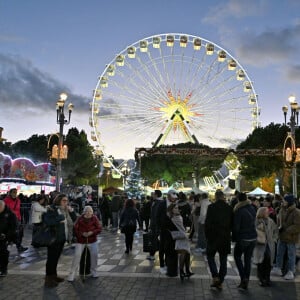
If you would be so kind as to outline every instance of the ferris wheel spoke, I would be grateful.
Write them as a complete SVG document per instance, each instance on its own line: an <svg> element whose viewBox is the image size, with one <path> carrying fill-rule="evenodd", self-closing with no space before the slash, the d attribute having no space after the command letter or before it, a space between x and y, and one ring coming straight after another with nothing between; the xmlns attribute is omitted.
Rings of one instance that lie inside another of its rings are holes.
<svg viewBox="0 0 300 300"><path fill-rule="evenodd" d="M150 97L152 96L147 94L149 93L144 93L137 88L139 87L136 88L135 93L132 92L133 88L128 85L128 83L121 85L120 84L116 82L112 82L112 84L116 87L117 87L120 92L120 93L113 92L113 93L109 95L118 95L132 104L137 105L137 104L144 105L145 105L145 103L151 104L156 97Z"/></svg>
<svg viewBox="0 0 300 300"><path fill-rule="evenodd" d="M208 90L210 89L206 89L207 93L205 94L203 94L203 100L204 98L203 104L208 103L216 103L215 100L218 99L223 99L223 97L227 95L231 95L234 91L237 91L240 87L241 86L237 84L236 86L228 87L226 90L222 89L223 86L224 88L225 82L221 82L215 87L217 88L213 91ZM216 104L222 105L224 104L223 100L222 102ZM233 98L229 98L230 100L235 98L231 97ZM209 95L212 93L214 93L213 95ZM219 91L220 89L220 93Z"/></svg>
<svg viewBox="0 0 300 300"><path fill-rule="evenodd" d="M151 91L152 98L157 98L157 95L160 95L160 88L159 84L153 75L151 75L151 74L144 65L143 66L140 59L137 60L139 62L143 70L148 76L147 80L144 75L143 77L138 69L128 62L128 65L131 70L138 76L143 84L139 85L134 82L132 82L135 88L140 89L142 89L143 93L146 94L147 94L147 92ZM154 84L149 84L152 83Z"/></svg>
<svg viewBox="0 0 300 300"><path fill-rule="evenodd" d="M132 95L132 99L136 99L133 101L137 101L137 95L140 98L147 99L148 97L149 101L150 101L156 98L151 92L150 95L148 95L151 90L147 90L145 86L141 84L139 85L132 80L131 77L128 81L128 77L126 80L126 76L121 71L120 73L120 77L121 75L124 79L124 83L122 84L121 84L118 82L113 83L120 89L120 90L125 91L130 95Z"/></svg>
<svg viewBox="0 0 300 300"><path fill-rule="evenodd" d="M93 127L94 137L104 151L120 152L114 156L122 156L122 150L126 148L133 152L135 147L148 147L155 143L160 135L164 135L160 143L174 144L189 141L189 131L193 134L200 142L212 146L226 147L236 145L237 141L247 136L258 123L259 111L256 94L248 75L236 59L225 50L210 41L195 36L171 33L153 36L137 42L131 45L119 53L107 66L98 81L91 106L91 118L90 123Z"/></svg>
<svg viewBox="0 0 300 300"><path fill-rule="evenodd" d="M171 87L171 82L169 77L169 73L166 67L165 56L163 54L162 48L159 48L159 50L161 58L164 71L165 76L166 78L167 86L170 87Z"/></svg>
<svg viewBox="0 0 300 300"><path fill-rule="evenodd" d="M157 61L153 59L152 55L151 54L149 50L147 53L150 60L155 71L155 73L157 76L157 78L159 78L162 89L164 91L168 90L168 89L163 76L162 75L161 71L158 69L157 65Z"/></svg>
<svg viewBox="0 0 300 300"><path fill-rule="evenodd" d="M162 80L160 72L157 71L157 68L155 68L155 71L159 73L156 73L152 74L148 66L148 64L142 62L139 56L137 59L140 64L145 72L155 85L156 89L156 93L158 98L163 98L165 97L165 93L163 92L167 89L163 86L163 80ZM157 78L157 75L160 80L160 82ZM152 60L151 56L150 59Z"/></svg>

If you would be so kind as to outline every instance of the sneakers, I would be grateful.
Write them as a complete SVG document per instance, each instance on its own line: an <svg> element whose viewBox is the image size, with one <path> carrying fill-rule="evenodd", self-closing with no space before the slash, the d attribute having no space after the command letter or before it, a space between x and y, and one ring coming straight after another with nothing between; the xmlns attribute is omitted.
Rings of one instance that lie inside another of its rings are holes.
<svg viewBox="0 0 300 300"><path fill-rule="evenodd" d="M72 282L74 281L74 276L75 274L74 273L70 273L67 278L67 281Z"/></svg>
<svg viewBox="0 0 300 300"><path fill-rule="evenodd" d="M155 260L155 257L150 255L148 255L147 258L149 260Z"/></svg>
<svg viewBox="0 0 300 300"><path fill-rule="evenodd" d="M166 267L162 267L160 268L160 272L162 275L166 275L167 271Z"/></svg>
<svg viewBox="0 0 300 300"><path fill-rule="evenodd" d="M288 271L284 277L285 280L294 280L294 275L292 271Z"/></svg>
<svg viewBox="0 0 300 300"><path fill-rule="evenodd" d="M7 276L7 271L0 271L0 277L4 277Z"/></svg>
<svg viewBox="0 0 300 300"><path fill-rule="evenodd" d="M271 275L273 275L282 276L282 272L280 268L276 267L274 267L271 271Z"/></svg>
<svg viewBox="0 0 300 300"><path fill-rule="evenodd" d="M92 272L92 278L98 278L99 276L97 272Z"/></svg>
<svg viewBox="0 0 300 300"><path fill-rule="evenodd" d="M220 290L222 289L222 284L219 278L218 277L214 277L213 280L212 285L211 283L210 287L214 288L218 288L216 289Z"/></svg>

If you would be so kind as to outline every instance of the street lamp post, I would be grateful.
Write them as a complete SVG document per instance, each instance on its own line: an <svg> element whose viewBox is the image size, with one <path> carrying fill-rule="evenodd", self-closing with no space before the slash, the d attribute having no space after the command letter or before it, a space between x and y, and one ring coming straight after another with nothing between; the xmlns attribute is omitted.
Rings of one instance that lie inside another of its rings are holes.
<svg viewBox="0 0 300 300"><path fill-rule="evenodd" d="M128 175L129 175L131 169L130 168L126 162L125 162L121 169L123 176L123 190L125 191L126 180Z"/></svg>
<svg viewBox="0 0 300 300"><path fill-rule="evenodd" d="M59 193L60 191L60 183L62 170L61 163L62 165L63 145L63 129L64 125L70 124L71 114L74 107L72 103L71 102L68 106L68 118L66 119L64 114L65 102L67 98L67 94L65 93L61 93L60 95L60 99L58 100L56 104L57 118L57 124L59 124L59 136L58 147L57 158L56 179L56 189Z"/></svg>
<svg viewBox="0 0 300 300"><path fill-rule="evenodd" d="M285 124L289 125L290 129L290 131L285 141L284 149L284 153L283 153L285 160L287 164L291 165L292 169L292 176L293 194L296 198L297 196L297 163L300 159L299 155L297 155L299 151L296 147L295 130L299 123L299 107L296 101L296 100L295 96L291 95L289 98L290 106L291 107L290 120L288 123L286 122L288 109L288 106L283 106L282 110L284 114L284 118ZM289 147L286 147L287 143L288 141L289 143Z"/></svg>

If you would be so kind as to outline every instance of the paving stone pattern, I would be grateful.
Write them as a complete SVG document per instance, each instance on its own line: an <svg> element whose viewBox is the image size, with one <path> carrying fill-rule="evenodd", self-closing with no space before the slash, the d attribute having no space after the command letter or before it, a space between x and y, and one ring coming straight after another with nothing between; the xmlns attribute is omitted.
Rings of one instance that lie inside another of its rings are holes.
<svg viewBox="0 0 300 300"><path fill-rule="evenodd" d="M73 283L65 281L56 288L52 289L44 288L43 282L45 272L46 248L35 249L30 247L27 251L19 255L14 246L9 247L10 253L10 260L8 272L8 276L0 279L0 300L5 299L88 299L124 299L128 300L135 299L244 299L276 299L293 300L300 299L300 278L299 273L294 281L287 281L279 277L272 277L272 287L265 288L259 287L256 275L256 266L253 267L248 291L241 291L237 289L239 279L232 255L228 256L228 274L225 280L223 291L217 291L210 288L211 279L205 255L193 253L194 244L192 244L192 269L195 275L182 283L179 278L169 278L159 273L159 261L157 252L155 261L146 260L148 253L144 253L142 249L142 238L143 232L139 231L135 234L133 250L129 255L125 254L124 235L118 232L114 233L108 230L103 230L98 239L99 243L98 266L99 278L83 278L78 276ZM74 247L66 245L58 266L58 275L67 276L74 252ZM31 235L30 227L25 231L24 246L30 245Z"/></svg>

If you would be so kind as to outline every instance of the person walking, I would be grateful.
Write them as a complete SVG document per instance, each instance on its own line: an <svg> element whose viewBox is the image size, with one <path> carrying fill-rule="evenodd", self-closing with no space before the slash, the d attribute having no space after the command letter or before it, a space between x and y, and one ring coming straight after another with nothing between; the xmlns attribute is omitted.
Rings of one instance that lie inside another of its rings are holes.
<svg viewBox="0 0 300 300"><path fill-rule="evenodd" d="M275 256L275 243L278 237L278 231L277 227L275 223L269 216L269 211L268 207L262 207L258 209L256 216L256 230L258 234L258 237L261 236L261 238L257 238L257 242L253 254L253 263L257 265L257 276L259 280L261 287L270 286L270 274L273 263Z"/></svg>
<svg viewBox="0 0 300 300"><path fill-rule="evenodd" d="M160 190L155 190L152 194L153 199L151 207L150 218L150 232L152 248L147 257L148 260L155 260L155 253L158 249L159 251L159 256L160 270L161 274L166 274L165 263L164 250L161 246L160 248L160 243L158 238L159 234L159 229L157 223L157 210L162 200L162 194Z"/></svg>
<svg viewBox="0 0 300 300"><path fill-rule="evenodd" d="M108 198L106 194L103 194L102 198L100 200L100 204L99 206L102 219L102 222L103 228L108 229L108 222L110 215L110 207Z"/></svg>
<svg viewBox="0 0 300 300"><path fill-rule="evenodd" d="M296 205L294 196L290 194L284 195L283 205L279 212L278 220L279 232L279 238L277 246L277 250L276 263L274 268L271 273L273 275L283 276L282 272L284 256L287 251L287 271L284 277L287 280L293 280L295 276L296 254L296 245L299 241L300 227L300 210L296 208Z"/></svg>
<svg viewBox="0 0 300 300"><path fill-rule="evenodd" d="M171 220L174 225L176 226L177 230L175 231L171 231L172 238L175 240L175 249L179 255L179 260L180 278L182 282L186 276L188 278L195 274L190 270L190 243L187 236L186 237L185 228L183 223L183 219L179 211L178 205L172 202L167 209L167 213Z"/></svg>
<svg viewBox="0 0 300 300"><path fill-rule="evenodd" d="M198 231L198 220L200 213L200 194L197 194L193 196L193 202L188 202L191 208L191 217L192 223L189 232L189 238L192 242L193 240L194 235L196 232L196 237L197 239Z"/></svg>
<svg viewBox="0 0 300 300"><path fill-rule="evenodd" d="M233 235L233 241L236 242L234 249L234 257L235 263L237 267L241 281L237 288L247 290L248 287L251 269L251 260L257 237L255 222L256 218L256 212L246 194L241 192L238 196L238 203L235 205L234 210ZM242 254L245 260L242 262Z"/></svg>
<svg viewBox="0 0 300 300"><path fill-rule="evenodd" d="M121 232L125 234L125 244L126 248L125 253L128 254L132 249L134 234L136 232L137 226L137 221L139 225L139 227L141 227L139 214L136 208L135 207L135 203L133 199L127 199L125 203L125 206L121 213L120 218L120 226Z"/></svg>
<svg viewBox="0 0 300 300"><path fill-rule="evenodd" d="M76 219L76 214L72 208L68 204L68 197L64 194L58 194L54 200L52 204L48 209L44 216L44 223L48 226L54 226L56 234L56 239L54 243L47 247L46 273L45 280L45 286L50 288L55 287L65 279L57 276L57 265L63 249L65 242L71 237L70 232L73 228L73 223Z"/></svg>
<svg viewBox="0 0 300 300"><path fill-rule="evenodd" d="M112 222L112 230L113 232L117 232L118 228L120 212L123 206L123 204L121 196L116 192L115 192L112 198L111 203Z"/></svg>
<svg viewBox="0 0 300 300"><path fill-rule="evenodd" d="M7 275L7 270L9 259L9 252L7 248L9 243L13 242L15 238L16 228L17 224L17 220L15 214L8 208L3 200L0 200L0 277L3 277Z"/></svg>
<svg viewBox="0 0 300 300"><path fill-rule="evenodd" d="M15 214L17 219L16 234L15 244L19 253L22 252L26 251L29 247L24 247L22 246L22 242L24 231L23 224L22 226L21 219L21 209L20 211L21 206L21 202L18 196L17 195L17 190L16 188L12 188L11 190L10 188L9 194L5 197L4 201L7 207Z"/></svg>
<svg viewBox="0 0 300 300"><path fill-rule="evenodd" d="M220 290L222 289L222 284L224 280L227 273L227 257L231 250L231 235L233 218L233 214L232 207L226 203L226 200L224 194L220 189L215 192L215 202L208 206L207 211L204 227L206 239L207 239L207 247L206 249L208 265L213 279L211 286ZM219 257L219 262L220 266L218 271L215 259L215 256L218 251Z"/></svg>
<svg viewBox="0 0 300 300"><path fill-rule="evenodd" d="M198 224L197 229L198 227L198 235L196 247L195 251L196 253L198 252L205 253L207 245L205 233L205 221L208 207L211 203L208 198L208 194L204 192L201 196L200 203L200 208L198 220L197 219Z"/></svg>
<svg viewBox="0 0 300 300"><path fill-rule="evenodd" d="M79 269L80 259L86 245L90 252L91 268L91 272L93 279L98 277L97 271L98 249L97 236L102 230L101 224L98 219L94 212L92 207L88 205L84 207L82 215L76 220L74 227L74 231L77 241L75 248L75 252L72 263L70 273L67 279L69 282L74 281L74 278Z"/></svg>
<svg viewBox="0 0 300 300"><path fill-rule="evenodd" d="M147 233L149 229L150 219L151 212L152 200L150 196L146 196L145 200L141 208L140 217L141 218L142 230L145 230ZM143 227L143 223L145 223L145 229Z"/></svg>
<svg viewBox="0 0 300 300"><path fill-rule="evenodd" d="M34 235L43 223L42 222L42 215L47 211L46 204L46 200L44 196L40 195L36 198L38 199L32 203L31 210L31 218L33 227L32 228L32 238ZM31 245L34 247L35 247L34 243L32 241Z"/></svg>

